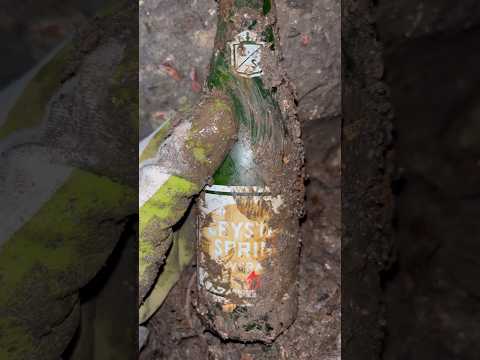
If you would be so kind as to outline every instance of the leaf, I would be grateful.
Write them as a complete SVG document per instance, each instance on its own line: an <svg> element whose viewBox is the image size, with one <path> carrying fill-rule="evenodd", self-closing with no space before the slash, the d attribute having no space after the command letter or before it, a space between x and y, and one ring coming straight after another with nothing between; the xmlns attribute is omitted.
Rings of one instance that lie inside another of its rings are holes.
<svg viewBox="0 0 480 360"><path fill-rule="evenodd" d="M161 65L167 74L169 76L175 80L178 81L182 80L181 79L181 77L177 69L170 64L169 63L165 63Z"/></svg>
<svg viewBox="0 0 480 360"><path fill-rule="evenodd" d="M190 78L192 82L191 85L192 91L196 92L200 92L202 89L202 87L198 80L198 75L196 69L193 67L190 72Z"/></svg>

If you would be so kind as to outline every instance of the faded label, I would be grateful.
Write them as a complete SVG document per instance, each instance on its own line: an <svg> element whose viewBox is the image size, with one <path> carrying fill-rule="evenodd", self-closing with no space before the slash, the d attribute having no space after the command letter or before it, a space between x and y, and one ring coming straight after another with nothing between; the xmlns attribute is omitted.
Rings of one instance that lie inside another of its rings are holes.
<svg viewBox="0 0 480 360"><path fill-rule="evenodd" d="M255 187L223 186L215 185L207 188L203 195L200 208L199 229L199 286L204 288L214 295L217 295L217 300L225 304L236 302L236 305L250 305L249 299L256 298L258 290L262 288L262 280L266 270L264 264L273 262L275 253L275 238L279 231L270 225L270 220L281 202L280 197L272 198L265 189Z"/></svg>
<svg viewBox="0 0 480 360"><path fill-rule="evenodd" d="M262 49L265 43L258 40L258 36L255 32L246 30L242 32L235 37L234 41L229 43L231 55L231 64L234 70L241 76L249 78L261 76L263 73L261 66L261 55Z"/></svg>

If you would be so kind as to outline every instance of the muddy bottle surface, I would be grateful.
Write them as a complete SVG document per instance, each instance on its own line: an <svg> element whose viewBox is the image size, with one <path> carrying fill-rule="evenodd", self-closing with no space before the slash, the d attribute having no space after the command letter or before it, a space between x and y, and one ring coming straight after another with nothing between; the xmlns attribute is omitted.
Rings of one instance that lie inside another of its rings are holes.
<svg viewBox="0 0 480 360"><path fill-rule="evenodd" d="M273 9L270 1L239 2L239 7L230 1L220 1L218 32L208 85L212 89L222 91L230 97L239 126L238 141L214 176L213 185L206 187L199 199L197 266L198 295L197 310L206 324L224 339L271 342L295 320L297 306L296 284L299 240L298 219L303 193L303 185L298 177L302 162L302 149L298 139L297 123L288 116L288 106L293 107L293 99L270 84L276 66L278 54L275 50L274 17L270 13Z"/></svg>

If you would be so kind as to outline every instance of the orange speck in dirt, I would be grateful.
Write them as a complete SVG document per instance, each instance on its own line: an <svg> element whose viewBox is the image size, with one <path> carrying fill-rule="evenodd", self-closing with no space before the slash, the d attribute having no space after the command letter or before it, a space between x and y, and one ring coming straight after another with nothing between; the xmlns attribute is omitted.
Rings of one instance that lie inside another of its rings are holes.
<svg viewBox="0 0 480 360"><path fill-rule="evenodd" d="M237 306L236 304L224 304L222 305L222 309L225 313L226 312L230 313L234 311Z"/></svg>

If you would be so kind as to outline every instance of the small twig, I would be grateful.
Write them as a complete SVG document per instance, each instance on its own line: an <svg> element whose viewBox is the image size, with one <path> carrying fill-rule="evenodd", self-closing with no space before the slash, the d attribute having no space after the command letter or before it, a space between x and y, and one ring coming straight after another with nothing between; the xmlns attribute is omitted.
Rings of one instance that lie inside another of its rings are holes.
<svg viewBox="0 0 480 360"><path fill-rule="evenodd" d="M318 89L324 86L326 84L321 83L309 90L298 99L298 103L299 102L307 96Z"/></svg>
<svg viewBox="0 0 480 360"><path fill-rule="evenodd" d="M191 276L189 280L187 288L186 297L184 308L185 316L187 320L188 324L191 329L193 328L193 322L191 316L190 308L191 302L191 293L194 282L196 278L196 271L194 271Z"/></svg>

